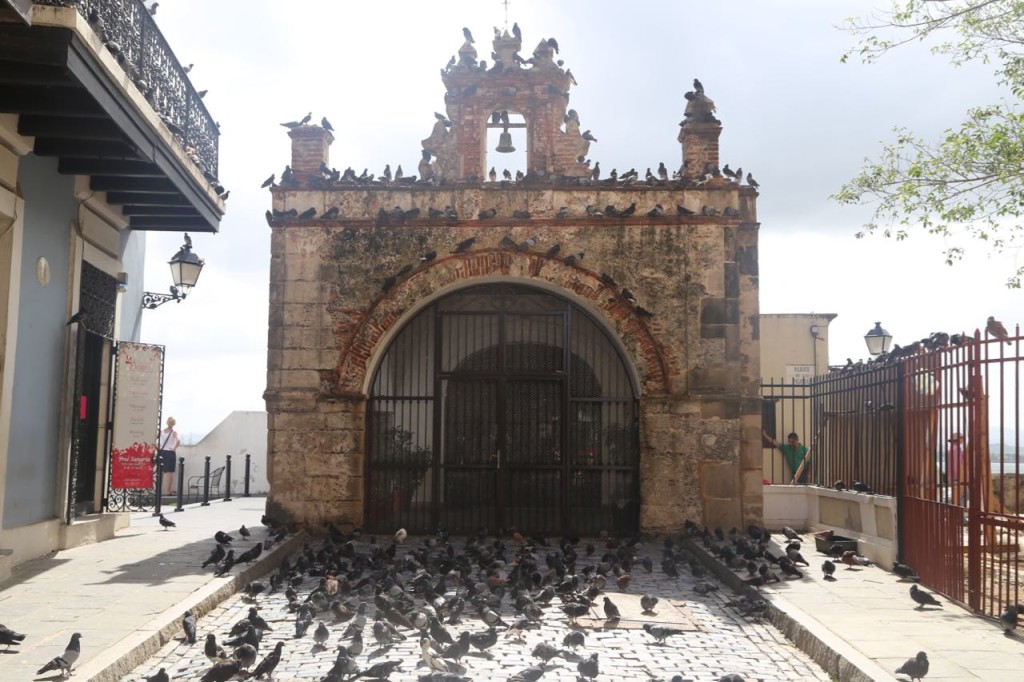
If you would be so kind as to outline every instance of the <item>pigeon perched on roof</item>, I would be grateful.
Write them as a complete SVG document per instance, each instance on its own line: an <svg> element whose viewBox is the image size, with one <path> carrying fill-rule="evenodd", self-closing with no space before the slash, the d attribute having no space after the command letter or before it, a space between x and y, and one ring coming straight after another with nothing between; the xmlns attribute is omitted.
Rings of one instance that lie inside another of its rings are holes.
<svg viewBox="0 0 1024 682"><path fill-rule="evenodd" d="M63 654L52 659L37 671L37 675L41 675L47 672L59 670L63 676L70 676L72 667L79 657L81 651L80 642L81 634L76 632L72 634L71 638Z"/></svg>

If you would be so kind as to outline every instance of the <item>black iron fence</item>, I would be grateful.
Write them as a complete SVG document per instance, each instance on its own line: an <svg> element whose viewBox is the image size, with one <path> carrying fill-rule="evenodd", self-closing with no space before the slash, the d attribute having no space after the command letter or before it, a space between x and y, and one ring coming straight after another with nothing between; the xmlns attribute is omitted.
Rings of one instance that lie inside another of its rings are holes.
<svg viewBox="0 0 1024 682"><path fill-rule="evenodd" d="M184 457L177 460L175 493L163 490L163 477L162 460L156 457L153 470L153 487L141 489L108 489L105 506L108 511L140 511L153 510L154 515L158 515L170 499L175 505L174 511L183 511L185 504L199 503L203 506L208 506L211 500L220 497L226 502L232 501L232 481L231 477L232 455L226 455L222 466L212 466L211 456L205 456L201 473L194 474L186 469ZM244 464L244 477L241 482L244 497L250 497L251 455L246 453Z"/></svg>
<svg viewBox="0 0 1024 682"><path fill-rule="evenodd" d="M874 492L896 495L896 464L897 458L899 381L900 367L898 363L879 365L858 371L840 371L809 380L768 380L762 383L763 411L763 429L767 436L764 446L771 449L765 468L765 479L773 484L792 483L799 468L787 460L780 448L772 448L772 441L784 444L790 434L795 433L806 450L803 464L808 483L830 487L837 486L851 488L855 483L869 486Z"/></svg>
<svg viewBox="0 0 1024 682"><path fill-rule="evenodd" d="M35 0L35 5L72 6L85 18L143 95L202 171L216 178L218 170L219 129L177 58L141 0Z"/></svg>

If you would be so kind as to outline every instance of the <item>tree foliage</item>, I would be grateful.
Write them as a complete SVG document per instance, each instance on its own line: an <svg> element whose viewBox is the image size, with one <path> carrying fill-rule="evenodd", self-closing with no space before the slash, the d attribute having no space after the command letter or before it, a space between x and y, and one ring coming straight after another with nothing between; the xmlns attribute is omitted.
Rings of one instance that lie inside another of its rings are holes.
<svg viewBox="0 0 1024 682"><path fill-rule="evenodd" d="M959 127L948 129L938 141L924 140L903 128L896 128L896 141L884 147L877 161L866 160L867 165L832 197L845 204L877 203L873 218L857 236L876 232L901 240L907 237L914 226L942 236L971 238L984 241L994 254L1019 249L1024 242L1024 117L1019 106L1024 93L1024 0L895 0L891 11L868 18L849 19L846 28L861 39L857 47L842 57L844 61L853 55L872 63L890 51L910 42L950 38L933 46L932 51L946 56L957 66L974 60L994 65L996 78L1012 95L1012 100L971 108ZM964 246L954 244L946 249L946 260L950 264L964 256ZM1020 288L1024 267L1020 267L1009 275L1008 286Z"/></svg>

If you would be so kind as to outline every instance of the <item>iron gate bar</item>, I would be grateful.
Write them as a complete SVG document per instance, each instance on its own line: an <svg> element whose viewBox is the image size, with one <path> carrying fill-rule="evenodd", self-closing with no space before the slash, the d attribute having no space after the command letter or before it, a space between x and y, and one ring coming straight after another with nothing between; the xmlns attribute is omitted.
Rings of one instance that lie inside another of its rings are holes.
<svg viewBox="0 0 1024 682"><path fill-rule="evenodd" d="M585 519L599 529L606 520L628 518L627 525L635 531L639 505L638 446L635 393L626 395L632 385L619 350L610 344L604 331L566 300L526 287L486 285L460 291L427 307L395 336L375 372L367 415L367 525L384 527L400 519L408 529L470 524L515 518L529 524L563 526L544 529L558 532L577 522L568 516L573 499L570 471L591 472L576 456L576 435L570 422L584 404L594 405L607 430L599 435L595 475L600 476ZM391 466L393 452L381 440L387 424L410 429L410 437L428 440L429 482L417 488L411 511L402 511L381 498L384 470L401 470L401 464ZM456 435L476 445L491 443L494 454L501 449L501 470L471 454L468 462L463 442L461 465L452 458ZM471 485L487 494L491 508L457 508L449 497L460 485ZM558 498L561 522L521 499L542 484ZM495 395L485 401L496 410L490 435L483 433L471 410L484 404L480 386L488 382ZM547 422L558 455L543 454L537 435L527 432ZM514 405L518 397L546 395L546 408ZM421 377L433 386L433 396L406 390ZM609 505L621 499L627 514L615 514ZM518 452L508 452L509 446L531 448L524 461ZM572 321L581 320L592 332L582 335ZM550 384L551 389L524 388L536 383Z"/></svg>

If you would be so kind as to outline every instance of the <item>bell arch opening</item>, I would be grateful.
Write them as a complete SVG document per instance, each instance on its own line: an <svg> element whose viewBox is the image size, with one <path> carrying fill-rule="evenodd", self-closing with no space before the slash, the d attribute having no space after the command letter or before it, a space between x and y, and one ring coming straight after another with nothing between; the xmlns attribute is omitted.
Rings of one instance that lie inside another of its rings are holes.
<svg viewBox="0 0 1024 682"><path fill-rule="evenodd" d="M426 306L393 337L373 374L367 410L366 527L385 532L400 526L423 533L442 527L454 533L515 527L525 533L631 533L637 530L639 517L639 449L636 389L624 357L606 331L578 306L546 291L523 285L492 283L461 289Z"/></svg>

